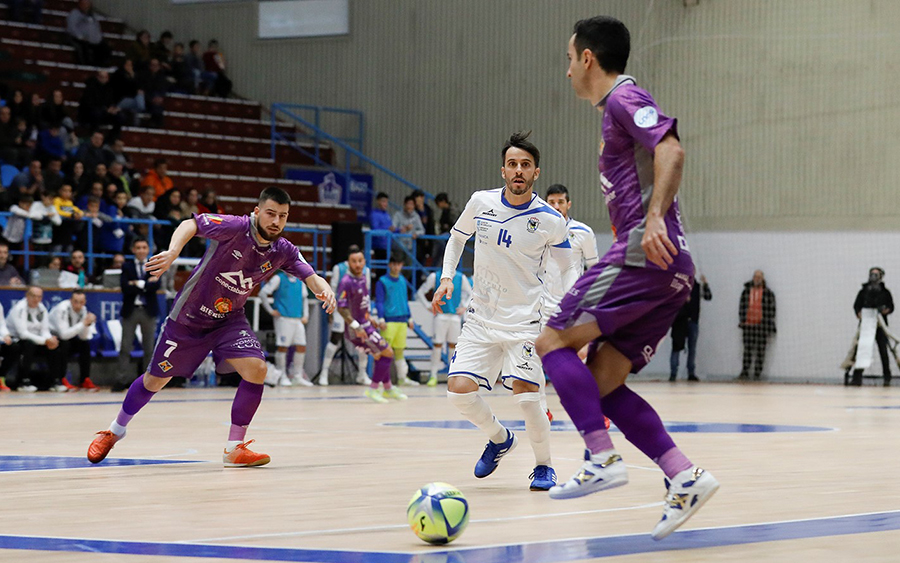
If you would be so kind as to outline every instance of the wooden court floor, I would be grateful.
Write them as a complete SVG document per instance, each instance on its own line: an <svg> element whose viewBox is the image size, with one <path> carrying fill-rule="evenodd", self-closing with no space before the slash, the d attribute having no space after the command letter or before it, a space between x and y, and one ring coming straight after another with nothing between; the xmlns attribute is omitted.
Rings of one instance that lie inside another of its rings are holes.
<svg viewBox="0 0 900 563"><path fill-rule="evenodd" d="M445 387L410 389L410 401L378 406L361 397L362 387L337 386L308 389L268 389L248 435L273 461L262 468L224 469L220 463L234 389L165 389L130 423L128 435L103 464L88 467L83 457L94 432L108 427L124 396L100 393L0 394L0 561L97 562L269 560L347 563L546 563L588 561L900 561L900 436L900 388L637 382L632 387L657 408L684 453L718 477L722 489L682 530L660 543L648 537L661 512L663 474L617 433L612 436L630 469L630 485L580 499L559 502L527 489L533 458L523 429L519 445L490 477L478 481L471 471L486 441L477 430L461 428L459 416L445 398ZM465 493L471 505L471 522L461 538L445 548L427 547L405 526L405 506L416 488L431 481L451 482ZM567 479L580 464L582 445L551 389L550 404L556 418L552 442L554 464L561 479ZM522 422L512 398L501 390L488 396L499 419Z"/></svg>

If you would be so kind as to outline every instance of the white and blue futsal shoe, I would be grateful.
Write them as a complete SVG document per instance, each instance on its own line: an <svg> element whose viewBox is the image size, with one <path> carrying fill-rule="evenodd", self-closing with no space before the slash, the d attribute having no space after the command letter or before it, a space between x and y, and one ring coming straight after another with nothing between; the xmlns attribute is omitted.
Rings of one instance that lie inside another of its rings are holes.
<svg viewBox="0 0 900 563"><path fill-rule="evenodd" d="M497 444L489 440L481 457L476 464L474 471L474 475L478 478L483 478L488 476L495 471L501 458L516 448L517 443L517 439L514 433L507 429L507 438L502 444Z"/></svg>
<svg viewBox="0 0 900 563"><path fill-rule="evenodd" d="M667 493L664 499L664 508L662 518L655 527L651 535L654 540L660 540L666 537L687 521L691 517L710 499L720 486L717 480L709 472L697 466L679 472L670 482L666 478Z"/></svg>
<svg viewBox="0 0 900 563"><path fill-rule="evenodd" d="M600 491L622 486L628 483L627 471L621 456L613 450L609 450L592 455L589 450L585 450L584 463L579 471L569 480L550 489L549 496L554 499L565 499L581 497Z"/></svg>
<svg viewBox="0 0 900 563"><path fill-rule="evenodd" d="M530 487L530 491L548 491L557 484L557 476L554 469L547 465L537 465L530 476L532 480Z"/></svg>

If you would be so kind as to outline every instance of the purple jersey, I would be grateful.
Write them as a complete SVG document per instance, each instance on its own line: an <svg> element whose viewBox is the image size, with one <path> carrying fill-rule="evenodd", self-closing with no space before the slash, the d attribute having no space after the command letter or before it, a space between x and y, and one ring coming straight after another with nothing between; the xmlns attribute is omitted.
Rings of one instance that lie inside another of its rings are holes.
<svg viewBox="0 0 900 563"><path fill-rule="evenodd" d="M216 329L225 320L235 315L244 316L244 306L254 287L262 284L280 269L302 280L314 274L314 270L304 259L295 245L282 237L267 246L259 245L252 231L255 227L250 217L209 214L202 214L194 217L197 225L197 234L211 240L201 261L194 269L189 279L177 296L169 318L174 322L204 330Z"/></svg>
<svg viewBox="0 0 900 563"><path fill-rule="evenodd" d="M653 190L654 170L653 155L657 145L669 131L677 135L676 120L661 113L651 95L636 85L632 76L620 75L612 89L599 104L604 107L598 169L600 173L601 186L609 212L616 240L603 259L605 263L659 269L656 265L648 261L640 244L646 228L646 214ZM680 218L677 197L664 217L669 238L680 252L668 269L675 272L692 273L693 266Z"/></svg>
<svg viewBox="0 0 900 563"><path fill-rule="evenodd" d="M349 308L352 318L361 324L368 321L368 314L370 306L370 298L365 275L356 277L348 273L340 280L337 290L337 306L341 308Z"/></svg>

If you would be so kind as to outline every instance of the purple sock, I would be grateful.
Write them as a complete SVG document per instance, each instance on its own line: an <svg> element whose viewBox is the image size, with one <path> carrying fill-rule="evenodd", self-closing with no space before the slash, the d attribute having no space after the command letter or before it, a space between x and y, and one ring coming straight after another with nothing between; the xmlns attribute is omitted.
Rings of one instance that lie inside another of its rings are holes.
<svg viewBox="0 0 900 563"><path fill-rule="evenodd" d="M385 390L390 389L392 385L390 377L390 368L393 358L383 356L376 361L373 371L373 385L377 387L377 383L382 383Z"/></svg>
<svg viewBox="0 0 900 563"><path fill-rule="evenodd" d="M545 372L552 381L563 406L584 439L588 448L592 453L613 448L606 428L599 390L592 374L578 356L576 350L569 348L560 348L543 356L542 361Z"/></svg>
<svg viewBox="0 0 900 563"><path fill-rule="evenodd" d="M116 423L125 427L136 414L142 408L151 400L155 393L146 389L143 383L143 378L152 376L143 375L136 379L130 386L128 390L119 413L116 419Z"/></svg>
<svg viewBox="0 0 900 563"><path fill-rule="evenodd" d="M671 479L680 472L691 468L693 464L676 446L663 454L659 459L657 463L669 479Z"/></svg>
<svg viewBox="0 0 900 563"><path fill-rule="evenodd" d="M663 469L670 478L669 470L676 468L684 469L684 462L691 466L690 462L676 447L655 410L644 400L623 384L601 400L604 412L629 441ZM665 460L666 467L662 466L664 454L668 454ZM669 454L672 449L676 450L677 454Z"/></svg>
<svg viewBox="0 0 900 563"><path fill-rule="evenodd" d="M239 385L232 405L231 418L232 423L229 433L228 441L239 441L243 442L246 434L247 428L259 406L265 385L252 383L242 379Z"/></svg>

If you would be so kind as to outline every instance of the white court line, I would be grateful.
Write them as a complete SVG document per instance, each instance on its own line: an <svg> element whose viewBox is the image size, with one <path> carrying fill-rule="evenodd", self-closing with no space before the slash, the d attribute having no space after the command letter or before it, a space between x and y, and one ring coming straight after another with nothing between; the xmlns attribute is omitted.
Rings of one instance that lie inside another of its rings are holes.
<svg viewBox="0 0 900 563"><path fill-rule="evenodd" d="M293 532L232 536L179 541L175 543L193 543L255 539L282 537L296 537L326 535L359 532L375 532L409 528L408 524L348 528L342 528ZM572 516L603 513L637 510L662 506L664 502L656 502L628 507L567 512L495 518L479 519L470 520L470 524L475 523L490 523Z"/></svg>

